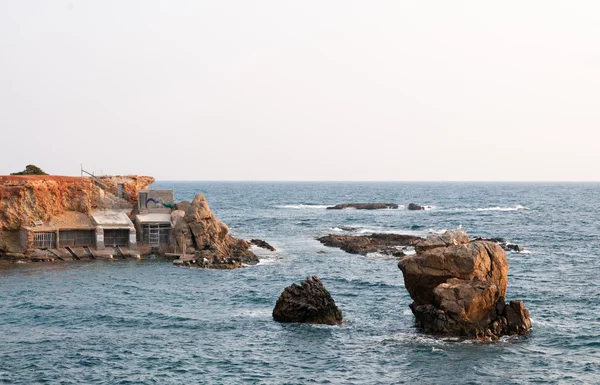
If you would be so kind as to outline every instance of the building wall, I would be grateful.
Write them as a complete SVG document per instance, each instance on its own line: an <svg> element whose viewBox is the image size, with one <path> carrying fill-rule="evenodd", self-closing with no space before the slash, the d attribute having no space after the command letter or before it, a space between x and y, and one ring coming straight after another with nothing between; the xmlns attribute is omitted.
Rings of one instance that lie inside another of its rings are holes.
<svg viewBox="0 0 600 385"><path fill-rule="evenodd" d="M147 193L147 199L151 198L165 203L172 204L174 203L174 199L173 190L140 190L139 193ZM157 210L157 209L164 210L171 210L166 208L161 204L156 204L153 202L142 202L140 199L139 206L140 209Z"/></svg>
<svg viewBox="0 0 600 385"><path fill-rule="evenodd" d="M34 247L34 238L33 231L32 231L27 228L22 228L19 232L19 236L20 242L21 247L28 252L33 251Z"/></svg>
<svg viewBox="0 0 600 385"><path fill-rule="evenodd" d="M106 248L105 241L104 232L105 228L99 226L96 229L96 250L102 250ZM131 226L125 229L129 231L127 248L133 250L137 249L137 235L135 227ZM118 228L123 230L126 228ZM115 228L109 228L112 229L117 229Z"/></svg>

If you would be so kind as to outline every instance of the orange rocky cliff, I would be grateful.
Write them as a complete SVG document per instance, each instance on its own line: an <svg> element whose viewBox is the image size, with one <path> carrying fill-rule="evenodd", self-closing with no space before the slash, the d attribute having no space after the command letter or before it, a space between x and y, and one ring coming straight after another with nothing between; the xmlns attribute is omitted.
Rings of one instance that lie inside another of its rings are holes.
<svg viewBox="0 0 600 385"><path fill-rule="evenodd" d="M69 211L88 213L95 209L131 209L137 205L137 190L146 188L155 181L153 177L133 176L99 177L103 187L99 187L90 177L72 177L39 175L41 176L0 176L0 231L17 230L24 226L29 226L36 221L48 221L54 217ZM119 198L115 195L119 182L124 184L125 199Z"/></svg>

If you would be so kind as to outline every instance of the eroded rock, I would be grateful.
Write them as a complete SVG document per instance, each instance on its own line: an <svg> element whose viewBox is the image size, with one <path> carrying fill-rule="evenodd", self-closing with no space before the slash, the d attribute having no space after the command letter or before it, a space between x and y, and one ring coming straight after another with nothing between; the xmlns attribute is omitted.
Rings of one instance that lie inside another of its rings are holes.
<svg viewBox="0 0 600 385"><path fill-rule="evenodd" d="M272 315L275 320L281 322L293 322L318 324L337 325L342 323L342 313L335 303L331 295L317 276L310 276L299 285L294 283L290 286L286 287L277 301L274 309Z"/></svg>
<svg viewBox="0 0 600 385"><path fill-rule="evenodd" d="M263 240L257 239L253 239L249 241L251 242L250 243L261 248L272 251L276 251L276 249L271 245L267 242Z"/></svg>
<svg viewBox="0 0 600 385"><path fill-rule="evenodd" d="M183 216L179 213L172 215L173 227L170 233L170 245L174 250L185 251L187 255L194 256L187 259L183 264L199 267L221 269L228 269L241 267L245 264L255 264L259 262L258 257L249 250L250 244L244 240L230 236L228 227L213 214L203 194L198 194L191 203L187 202L181 202L176 205L177 209L186 212Z"/></svg>
<svg viewBox="0 0 600 385"><path fill-rule="evenodd" d="M463 230L447 231L441 236L433 235L415 245L416 254L404 257L400 260L398 265L404 276L405 286L414 301L410 306L416 318L417 326L428 333L481 338L496 339L502 335L526 334L531 328L529 313L521 301L513 301L509 304L504 303L508 281L508 265L505 252L498 244L487 241L471 241Z"/></svg>

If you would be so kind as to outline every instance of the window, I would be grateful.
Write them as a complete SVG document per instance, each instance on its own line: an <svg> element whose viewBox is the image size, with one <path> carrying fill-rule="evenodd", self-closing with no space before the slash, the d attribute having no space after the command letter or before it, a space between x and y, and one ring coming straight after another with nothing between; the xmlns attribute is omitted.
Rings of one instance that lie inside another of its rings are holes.
<svg viewBox="0 0 600 385"><path fill-rule="evenodd" d="M56 248L56 232L34 232L34 248L41 249Z"/></svg>
<svg viewBox="0 0 600 385"><path fill-rule="evenodd" d="M128 246L129 242L129 229L104 229L104 242L105 246L110 247L115 247L119 246L124 247Z"/></svg>
<svg viewBox="0 0 600 385"><path fill-rule="evenodd" d="M61 247L74 246L82 247L85 246L93 246L95 243L95 230L61 230L59 233L59 244Z"/></svg>

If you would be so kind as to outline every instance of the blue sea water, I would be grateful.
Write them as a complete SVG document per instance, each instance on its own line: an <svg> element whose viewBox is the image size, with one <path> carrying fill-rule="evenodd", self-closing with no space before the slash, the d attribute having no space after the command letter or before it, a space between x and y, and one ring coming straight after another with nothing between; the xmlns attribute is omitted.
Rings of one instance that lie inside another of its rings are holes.
<svg viewBox="0 0 600 385"><path fill-rule="evenodd" d="M5 384L523 384L600 384L600 263L598 235L600 231L599 184L485 183L267 183L157 182L153 188L174 188L177 200L191 200L197 191L205 194L214 213L228 225L234 237L265 239L277 248L276 253L261 252L261 264L228 271L179 268L161 260L132 260L13 265L0 268L0 383ZM437 338L419 334L408 306L411 301L396 260L375 254L365 257L322 246L314 237L330 233L343 233L340 227L357 227L359 233L378 232L427 234L461 226L472 236L502 237L525 248L523 253L508 253L509 275L508 299L523 299L532 314L533 333L489 343ZM271 310L283 288L314 273L321 278L344 313L345 323L340 327L274 323ZM325 210L326 205L349 202L412 202L433 206L427 211L389 210Z"/></svg>

